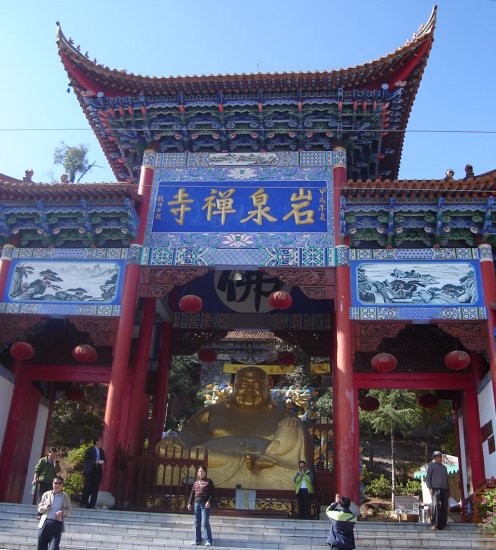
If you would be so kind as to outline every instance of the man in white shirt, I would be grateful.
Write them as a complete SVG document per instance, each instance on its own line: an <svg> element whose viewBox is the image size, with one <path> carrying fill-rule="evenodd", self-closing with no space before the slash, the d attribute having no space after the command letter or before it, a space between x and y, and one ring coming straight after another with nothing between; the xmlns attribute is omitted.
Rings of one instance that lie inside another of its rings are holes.
<svg viewBox="0 0 496 550"><path fill-rule="evenodd" d="M53 489L44 493L38 505L38 511L42 516L39 523L39 530L37 550L59 550L61 535L64 530L64 517L70 515L71 509L71 500L67 493L62 491L64 479L57 475L52 482Z"/></svg>

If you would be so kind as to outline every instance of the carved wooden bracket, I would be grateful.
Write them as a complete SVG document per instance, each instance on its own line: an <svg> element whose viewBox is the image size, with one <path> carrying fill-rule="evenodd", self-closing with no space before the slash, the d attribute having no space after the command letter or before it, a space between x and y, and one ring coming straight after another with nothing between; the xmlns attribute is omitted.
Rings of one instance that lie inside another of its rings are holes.
<svg viewBox="0 0 496 550"><path fill-rule="evenodd" d="M484 323L478 322L445 322L441 321L436 323L439 328L449 335L459 339L462 344L467 350L478 353L487 349L488 347L488 334L487 327Z"/></svg>
<svg viewBox="0 0 496 550"><path fill-rule="evenodd" d="M408 322L386 322L382 323L372 322L358 322L353 323L354 339L354 352L371 352L378 351L382 342L386 338L394 338L407 326Z"/></svg>
<svg viewBox="0 0 496 550"><path fill-rule="evenodd" d="M112 346L114 343L118 324L118 320L114 318L79 317L81 318L70 318L69 321L79 332L88 333L92 341L95 346Z"/></svg>
<svg viewBox="0 0 496 550"><path fill-rule="evenodd" d="M176 286L182 286L197 278L204 276L210 270L207 268L197 268L151 267L142 268L140 273L139 296L144 297L163 298Z"/></svg>
<svg viewBox="0 0 496 550"><path fill-rule="evenodd" d="M272 277L278 278L289 286L297 286L309 299L334 299L335 275L335 270L331 268L325 269L294 269L278 268L270 269L264 268L260 270Z"/></svg>
<svg viewBox="0 0 496 550"><path fill-rule="evenodd" d="M9 344L17 340L22 340L26 338L29 331L37 325L42 324L47 320L47 317L34 315L2 315L0 318L0 340L2 344Z"/></svg>

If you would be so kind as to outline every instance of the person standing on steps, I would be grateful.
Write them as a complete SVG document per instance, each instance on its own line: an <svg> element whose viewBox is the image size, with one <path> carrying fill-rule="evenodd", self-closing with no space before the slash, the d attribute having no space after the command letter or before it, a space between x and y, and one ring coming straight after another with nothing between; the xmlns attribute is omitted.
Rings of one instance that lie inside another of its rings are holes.
<svg viewBox="0 0 496 550"><path fill-rule="evenodd" d="M57 459L57 449L54 447L50 447L48 451L47 455L41 458L37 463L35 467L34 476L32 484L34 485L39 484L39 500L44 493L52 489L52 483L55 476L59 473L61 469L59 461Z"/></svg>
<svg viewBox="0 0 496 550"><path fill-rule="evenodd" d="M293 479L298 502L299 515L299 519L311 519L311 496L313 493L313 473L307 469L305 461L300 461L298 465L298 470Z"/></svg>
<svg viewBox="0 0 496 550"><path fill-rule="evenodd" d="M207 469L200 465L197 472L197 480L194 482L187 506L188 510L191 510L194 501L195 540L190 544L195 545L200 545L202 541L202 529L205 537L205 546L212 546L212 537L211 528L209 520L211 508L211 503L214 496L214 484L207 476Z"/></svg>
<svg viewBox="0 0 496 550"><path fill-rule="evenodd" d="M427 467L425 483L430 492L432 501L431 504L431 530L442 530L447 526L448 512L449 486L448 483L448 472L446 467L442 462L443 456L441 451L435 451L432 456L433 459Z"/></svg>
<svg viewBox="0 0 496 550"><path fill-rule="evenodd" d="M105 462L105 453L101 446L101 438L97 438L93 440L93 446L88 448L85 452L83 464L83 471L85 479L81 500L81 506L88 508L95 508L97 500L99 488L101 482L103 466Z"/></svg>
<svg viewBox="0 0 496 550"><path fill-rule="evenodd" d="M38 508L38 512L42 515L38 526L39 530L37 550L59 550L61 536L64 529L64 517L69 516L71 511L71 500L67 493L62 491L64 481L62 477L56 476L52 482L52 490L46 491L42 496Z"/></svg>

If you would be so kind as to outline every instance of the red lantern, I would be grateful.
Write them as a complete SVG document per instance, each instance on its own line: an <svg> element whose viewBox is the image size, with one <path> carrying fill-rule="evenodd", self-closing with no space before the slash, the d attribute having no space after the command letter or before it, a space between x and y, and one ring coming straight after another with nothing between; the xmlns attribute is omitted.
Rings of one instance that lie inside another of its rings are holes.
<svg viewBox="0 0 496 550"><path fill-rule="evenodd" d="M76 402L82 401L84 398L84 391L80 388L68 388L65 393L68 400Z"/></svg>
<svg viewBox="0 0 496 550"><path fill-rule="evenodd" d="M202 300L199 296L195 295L184 295L179 301L179 308L182 312L189 313L198 313L202 308L203 304Z"/></svg>
<svg viewBox="0 0 496 550"><path fill-rule="evenodd" d="M97 351L92 346L85 344L76 346L73 350L73 357L78 361L82 363L90 363L94 362L97 358Z"/></svg>
<svg viewBox="0 0 496 550"><path fill-rule="evenodd" d="M292 298L291 298L290 294L284 291L277 291L273 292L269 295L268 302L271 307L275 309L287 309L291 306L292 302Z"/></svg>
<svg viewBox="0 0 496 550"><path fill-rule="evenodd" d="M289 351L282 351L278 353L277 358L277 363L280 365L294 365L295 363L296 357L294 353Z"/></svg>
<svg viewBox="0 0 496 550"><path fill-rule="evenodd" d="M379 353L373 357L371 362L371 366L375 371L384 373L393 371L397 366L397 359L392 355L388 353Z"/></svg>
<svg viewBox="0 0 496 550"><path fill-rule="evenodd" d="M435 408L439 405L439 399L437 395L431 393L428 393L420 395L417 398L419 405L426 409Z"/></svg>
<svg viewBox="0 0 496 550"><path fill-rule="evenodd" d="M198 351L198 357L201 362L206 363L212 363L216 361L217 359L217 353L214 349L208 348L203 348Z"/></svg>
<svg viewBox="0 0 496 550"><path fill-rule="evenodd" d="M462 370L466 368L470 365L470 357L467 352L456 350L447 354L444 359L444 363L446 367L452 370Z"/></svg>
<svg viewBox="0 0 496 550"><path fill-rule="evenodd" d="M365 411L370 412L374 411L378 409L380 405L379 401L376 397L370 396L364 396L366 397L362 397L359 401L359 405L361 409Z"/></svg>
<svg viewBox="0 0 496 550"><path fill-rule="evenodd" d="M10 349L10 353L13 358L19 360L26 360L30 359L35 355L35 351L32 345L27 342L20 341L22 342L17 342L12 345Z"/></svg>

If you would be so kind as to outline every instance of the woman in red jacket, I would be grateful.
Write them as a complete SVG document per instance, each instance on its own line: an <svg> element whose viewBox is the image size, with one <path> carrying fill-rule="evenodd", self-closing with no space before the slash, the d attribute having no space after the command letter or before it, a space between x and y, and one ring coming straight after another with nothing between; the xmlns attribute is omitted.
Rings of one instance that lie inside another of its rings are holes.
<svg viewBox="0 0 496 550"><path fill-rule="evenodd" d="M212 535L209 520L211 505L214 493L214 486L213 481L207 478L207 469L200 465L197 472L197 480L194 482L187 506L190 511L194 500L195 536L195 540L193 544L200 545L202 541L202 528L205 538L205 546L212 546Z"/></svg>

